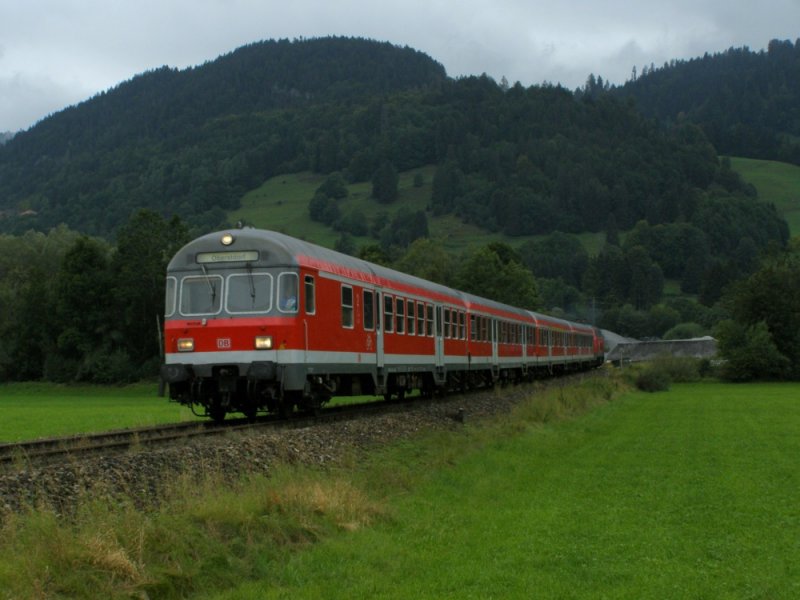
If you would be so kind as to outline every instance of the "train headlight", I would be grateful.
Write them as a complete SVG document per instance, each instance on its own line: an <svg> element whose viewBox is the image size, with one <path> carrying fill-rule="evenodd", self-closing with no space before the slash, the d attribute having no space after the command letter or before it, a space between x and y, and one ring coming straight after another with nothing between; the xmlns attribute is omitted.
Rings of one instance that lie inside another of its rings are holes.
<svg viewBox="0 0 800 600"><path fill-rule="evenodd" d="M234 237L233 235L229 233L225 233L221 238L220 242L221 240L222 245L226 246L230 246L234 241Z"/></svg>
<svg viewBox="0 0 800 600"><path fill-rule="evenodd" d="M273 345L273 341L272 336L255 336L255 350L268 350L272 349Z"/></svg>
<svg viewBox="0 0 800 600"><path fill-rule="evenodd" d="M177 340L177 347L179 352L190 352L194 351L194 342L193 338L181 338Z"/></svg>

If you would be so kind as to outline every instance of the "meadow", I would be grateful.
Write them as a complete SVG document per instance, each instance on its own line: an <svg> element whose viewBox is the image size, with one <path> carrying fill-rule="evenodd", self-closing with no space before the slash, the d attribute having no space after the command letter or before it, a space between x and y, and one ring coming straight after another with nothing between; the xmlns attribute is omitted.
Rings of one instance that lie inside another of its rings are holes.
<svg viewBox="0 0 800 600"><path fill-rule="evenodd" d="M614 374L569 387L536 388L513 415L448 431L430 432L323 471L287 465L276 467L271 478L251 478L229 487L210 479L205 486L187 486L155 511L142 512L123 505L104 509L94 505L68 524L44 512L21 517L5 524L0 542L0 585L12 597L133 597L145 591L150 598L192 597L220 600L271 598L796 598L800 589L800 509L795 499L800 479L800 409L798 384L674 384L669 392L650 394L625 390Z"/></svg>
<svg viewBox="0 0 800 600"><path fill-rule="evenodd" d="M306 172L275 176L242 197L241 208L229 214L228 219L231 223L243 220L257 227L279 231L328 247L333 247L340 233L309 218L308 205L316 190L325 181L325 176ZM800 167L779 162L731 157L731 166L746 181L755 186L762 201L775 204L778 211L787 221L792 235L800 234ZM428 209L436 167L428 166L399 174L398 200L390 205L383 205L371 198L371 184L365 182L348 185L349 196L339 203L343 215L357 209L371 222L378 213L385 212L391 216L401 207L414 211ZM440 242L449 251L456 253L493 242L502 242L518 247L526 241L539 239L543 236L510 237L500 233L490 233L473 225L466 224L453 215L434 216L428 212L430 237ZM605 242L605 232L584 232L578 236L589 254L597 255ZM376 242L371 237L354 237L358 246ZM414 186L414 177L422 175L422 186ZM620 232L623 240L626 232Z"/></svg>
<svg viewBox="0 0 800 600"><path fill-rule="evenodd" d="M755 186L759 194L760 199L774 204L779 213L784 217L789 225L791 236L800 235L800 167L781 162L731 157L731 167L740 174L745 181Z"/></svg>
<svg viewBox="0 0 800 600"><path fill-rule="evenodd" d="M47 383L28 382L0 385L0 443L98 432L116 429L171 423L195 418L188 409L157 395L158 383L149 382L117 387L108 387L85 385L62 385Z"/></svg>
<svg viewBox="0 0 800 600"><path fill-rule="evenodd" d="M800 509L796 501L800 472L796 459L800 451L800 385L790 384L736 386L704 383L675 385L669 393L631 393L584 416L541 426L536 401L518 411L525 424L506 423L490 433L476 432L447 442L389 451L391 464L410 462L417 468L412 489L393 498L390 522L331 539L294 554L287 561L270 565L267 579L212 598L357 598L796 598L800 592Z"/></svg>

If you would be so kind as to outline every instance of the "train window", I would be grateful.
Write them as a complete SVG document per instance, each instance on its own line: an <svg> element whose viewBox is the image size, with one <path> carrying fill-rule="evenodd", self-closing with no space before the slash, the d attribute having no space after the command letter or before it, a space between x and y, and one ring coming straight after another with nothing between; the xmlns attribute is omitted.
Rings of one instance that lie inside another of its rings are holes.
<svg viewBox="0 0 800 600"><path fill-rule="evenodd" d="M296 273L285 272L280 274L278 278L278 295L279 301L278 308L280 312L289 313L296 313L298 309L298 277Z"/></svg>
<svg viewBox="0 0 800 600"><path fill-rule="evenodd" d="M414 335L415 331L415 302L412 300L407 300L407 331L408 335Z"/></svg>
<svg viewBox="0 0 800 600"><path fill-rule="evenodd" d="M451 312L449 308L444 308L444 337L449 339L450 335L450 330Z"/></svg>
<svg viewBox="0 0 800 600"><path fill-rule="evenodd" d="M405 303L404 299L400 298L396 298L396 325L395 329L398 334L404 333L405 325Z"/></svg>
<svg viewBox="0 0 800 600"><path fill-rule="evenodd" d="M202 276L189 276L184 278L181 283L180 302L180 313L185 316L210 315L220 313L222 306L222 298L223 278L218 275L204 275Z"/></svg>
<svg viewBox="0 0 800 600"><path fill-rule="evenodd" d="M304 278L305 306L305 313L311 315L315 314L315 281L313 276L307 275Z"/></svg>
<svg viewBox="0 0 800 600"><path fill-rule="evenodd" d="M393 301L392 296L384 295L384 320L385 332L390 333L393 331Z"/></svg>
<svg viewBox="0 0 800 600"><path fill-rule="evenodd" d="M432 337L433 335L433 319L434 311L432 305L426 305L426 332L427 336Z"/></svg>
<svg viewBox="0 0 800 600"><path fill-rule="evenodd" d="M464 340L466 339L466 316L464 312L459 312L459 339Z"/></svg>
<svg viewBox="0 0 800 600"><path fill-rule="evenodd" d="M354 315L353 304L353 291L352 287L346 285L342 285L341 290L342 321L342 327L347 328L353 328Z"/></svg>
<svg viewBox="0 0 800 600"><path fill-rule="evenodd" d="M373 330L375 325L374 320L374 305L373 292L370 290L363 290L363 326L365 330Z"/></svg>
<svg viewBox="0 0 800 600"><path fill-rule="evenodd" d="M472 315L471 313L469 323L470 321L469 329L470 327L470 340L475 341L476 341L476 317L473 313Z"/></svg>
<svg viewBox="0 0 800 600"><path fill-rule="evenodd" d="M418 335L423 336L425 335L425 307L424 303L420 302L417 305L417 331Z"/></svg>
<svg viewBox="0 0 800 600"><path fill-rule="evenodd" d="M174 277L167 277L166 282L165 312L165 316L168 317L172 316L175 312L176 308L177 286L177 279Z"/></svg>
<svg viewBox="0 0 800 600"><path fill-rule="evenodd" d="M273 275L262 273L258 274L248 273L246 274L235 274L228 276L227 280L225 304L226 311L231 314L265 313L272 309Z"/></svg>

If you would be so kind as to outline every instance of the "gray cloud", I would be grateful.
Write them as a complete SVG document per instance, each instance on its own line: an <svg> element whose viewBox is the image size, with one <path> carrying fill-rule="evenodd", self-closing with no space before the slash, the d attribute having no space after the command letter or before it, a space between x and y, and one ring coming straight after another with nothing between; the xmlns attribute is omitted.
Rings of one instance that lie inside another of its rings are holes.
<svg viewBox="0 0 800 600"><path fill-rule="evenodd" d="M547 81L573 88L583 84L590 72L619 84L629 77L633 67L692 57L745 45L761 50L771 38L795 39L800 16L798 0L764 0L758 4L739 0L642 0L636 4L621 0L416 0L373 2L362 0L323 2L313 0L143 0L133 3L110 0L29 0L23 3L5 2L0 7L0 130L25 128L46 115L110 87L141 72L166 64L180 68L203 63L244 44L264 39L337 35L360 36L418 48L443 64L451 76L485 73L529 85Z"/></svg>

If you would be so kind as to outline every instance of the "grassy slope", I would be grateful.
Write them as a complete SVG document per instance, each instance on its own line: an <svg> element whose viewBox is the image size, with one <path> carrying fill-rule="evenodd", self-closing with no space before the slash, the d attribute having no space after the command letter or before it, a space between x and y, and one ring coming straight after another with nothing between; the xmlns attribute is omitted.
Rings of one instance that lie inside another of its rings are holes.
<svg viewBox="0 0 800 600"><path fill-rule="evenodd" d="M311 221L308 215L308 204L315 191L324 180L324 176L304 172L274 177L243 197L241 208L228 216L231 223L241 219L258 227L280 231L331 248L340 234L325 226ZM382 205L370 197L371 183L360 183L348 186L349 196L339 204L343 215L357 208L371 221L380 212L394 213L402 207L415 211L428 209L435 166L402 173L399 178L399 199L391 205ZM448 250L456 252L495 241L503 241L517 247L534 236L512 238L501 234L488 232L472 225L465 224L453 216L434 217L428 212L428 220L431 237L440 240ZM580 237L590 251L596 251L601 245L605 235L586 233ZM414 175L419 172L423 173L424 183L421 187L413 187ZM375 243L372 238L356 238L357 244Z"/></svg>
<svg viewBox="0 0 800 600"><path fill-rule="evenodd" d="M337 536L291 556L290 560L264 566L269 576L216 598L489 598L794 598L800 590L800 517L795 498L800 479L795 458L800 450L800 408L796 401L798 385L696 385L676 385L672 392L653 395L637 393L582 418L552 426L528 426L488 439L443 441L433 467L428 467L425 447L396 449L387 464L410 464L412 469L431 470L424 483L399 494L395 483L392 521L348 535Z"/></svg>
<svg viewBox="0 0 800 600"><path fill-rule="evenodd" d="M792 236L800 235L800 167L780 162L740 158L731 158L732 168L740 174L744 180L755 186L762 200L774 204L779 212L787 220Z"/></svg>
<svg viewBox="0 0 800 600"><path fill-rule="evenodd" d="M280 231L329 247L333 246L339 234L328 227L310 220L307 211L308 204L316 189L324 180L324 176L304 172L274 177L243 197L242 207L228 216L231 223L242 219L258 227ZM732 167L757 188L761 199L775 204L778 210L788 221L793 235L800 234L800 167L777 162L738 158L731 158ZM377 213L384 211L393 214L402 206L415 210L427 210L435 168L430 166L400 174L399 186L400 196L398 201L388 206L380 204L370 198L371 187L370 183L360 183L349 186L350 196L339 204L343 214L358 208L371 221ZM456 252L495 241L502 241L516 247L535 236L514 238L496 233L490 233L477 227L465 224L453 216L435 217L428 213L431 237L441 240L447 249ZM605 233L586 233L579 236L590 255L596 254L604 244ZM424 185L418 188L413 185L414 174L423 173ZM356 238L358 245L373 243L372 238Z"/></svg>

